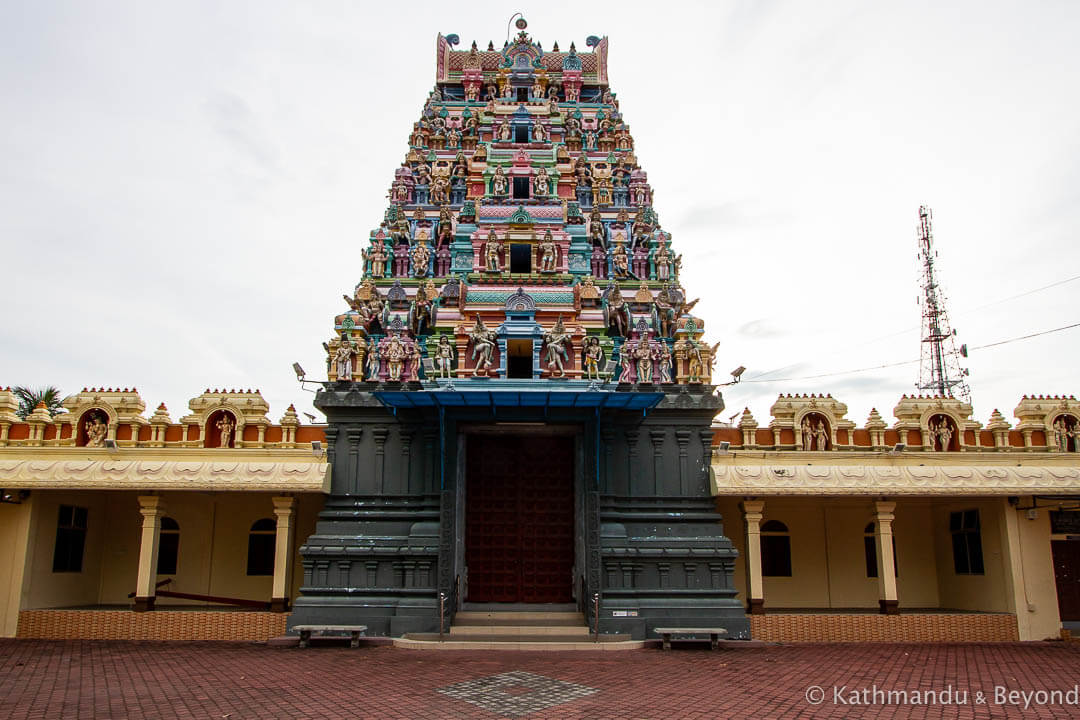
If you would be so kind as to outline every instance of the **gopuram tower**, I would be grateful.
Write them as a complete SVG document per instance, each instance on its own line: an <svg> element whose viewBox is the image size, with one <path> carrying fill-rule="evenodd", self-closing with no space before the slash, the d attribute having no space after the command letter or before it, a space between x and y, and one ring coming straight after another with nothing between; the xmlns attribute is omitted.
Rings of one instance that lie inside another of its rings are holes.
<svg viewBox="0 0 1080 720"><path fill-rule="evenodd" d="M436 81L409 136L408 150L390 185L390 205L358 256L358 281L327 345L328 379L314 402L325 414L333 485L315 531L301 547L305 578L289 624L363 624L376 636L435 631L463 608L576 604L602 632L654 638L653 626L725 626L730 638L749 637L749 626L732 581L735 554L710 495L711 420L725 406L711 379L714 349L702 342L704 327L680 283L680 259L656 213L646 172L638 165L629 128L607 79L608 38L588 38L590 52L543 50L517 21L520 33L501 50L457 50L458 36L437 37Z"/></svg>

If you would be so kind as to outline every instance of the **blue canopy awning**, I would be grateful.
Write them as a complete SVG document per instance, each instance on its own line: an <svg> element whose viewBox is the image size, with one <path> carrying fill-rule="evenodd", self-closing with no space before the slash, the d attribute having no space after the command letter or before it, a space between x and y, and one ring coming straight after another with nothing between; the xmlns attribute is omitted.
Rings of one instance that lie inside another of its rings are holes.
<svg viewBox="0 0 1080 720"><path fill-rule="evenodd" d="M480 381L490 388L442 389L407 391L377 391L372 394L387 407L398 409L431 408L566 408L632 410L647 410L657 405L665 395L661 392L618 391L603 389L546 389L542 386L535 389L505 388L491 387L505 381Z"/></svg>

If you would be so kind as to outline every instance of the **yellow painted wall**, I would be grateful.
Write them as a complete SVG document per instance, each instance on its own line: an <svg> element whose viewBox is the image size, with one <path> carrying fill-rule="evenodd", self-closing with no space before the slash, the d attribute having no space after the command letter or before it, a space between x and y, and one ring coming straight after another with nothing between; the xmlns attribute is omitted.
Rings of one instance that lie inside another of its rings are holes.
<svg viewBox="0 0 1080 720"><path fill-rule="evenodd" d="M37 609L93 605L98 603L101 578L102 552L107 525L106 500L105 493L48 491L33 490L31 538L27 566L30 575L23 598L22 609ZM61 503L88 508L87 531L81 572L54 573L52 569L59 509Z"/></svg>
<svg viewBox="0 0 1080 720"><path fill-rule="evenodd" d="M740 602L746 607L747 589L748 584L745 561L745 529L740 508L740 502L738 498L725 496L717 498L717 508L721 514L724 535L729 538L738 553L733 572L733 578Z"/></svg>
<svg viewBox="0 0 1080 720"><path fill-rule="evenodd" d="M0 503L0 637L14 637L17 629L18 615L24 589L25 567L32 513L33 495L20 504Z"/></svg>
<svg viewBox="0 0 1080 720"><path fill-rule="evenodd" d="M1049 510L1041 508L1037 510L1035 519L1029 519L1026 510L1018 510L1005 504L1002 511L1015 513L1020 556L1022 565L1018 591L1016 612L1021 640L1056 639L1060 637L1061 625L1057 599L1056 583L1052 555ZM1033 505L1032 498L1021 498L1019 505L1029 507Z"/></svg>
<svg viewBox="0 0 1080 720"><path fill-rule="evenodd" d="M1005 581L1005 568L1001 540L1002 534L1001 523L1000 498L986 499L957 499L939 501L934 508L934 534L936 549L938 582L941 608L995 612L1009 612L1011 608ZM949 528L949 513L978 508L980 515L980 530L985 571L983 575L956 575L952 551L952 540Z"/></svg>
<svg viewBox="0 0 1080 720"><path fill-rule="evenodd" d="M788 498L780 499L768 498L765 503L762 525L771 520L778 520L786 525L791 534L791 555L792 577L763 577L765 608L830 608L830 596L828 582L828 561L825 551L825 529L826 515L824 506L819 500L807 498Z"/></svg>

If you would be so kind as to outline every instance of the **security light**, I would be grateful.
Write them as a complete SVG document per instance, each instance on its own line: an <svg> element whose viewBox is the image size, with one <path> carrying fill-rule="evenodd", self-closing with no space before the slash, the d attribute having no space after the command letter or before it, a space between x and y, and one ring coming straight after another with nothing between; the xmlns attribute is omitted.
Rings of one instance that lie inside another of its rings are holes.
<svg viewBox="0 0 1080 720"><path fill-rule="evenodd" d="M113 453L117 452L118 448L116 441L112 439L105 439L103 442L105 447L108 451Z"/></svg>
<svg viewBox="0 0 1080 720"><path fill-rule="evenodd" d="M302 382L305 378L306 374L304 370L298 362L294 362L292 367L297 377L297 380Z"/></svg>
<svg viewBox="0 0 1080 720"><path fill-rule="evenodd" d="M746 370L745 366L740 366L738 367L730 373L733 379L733 382L739 382L741 376Z"/></svg>
<svg viewBox="0 0 1080 720"><path fill-rule="evenodd" d="M317 457L322 457L324 452L321 441L316 440L311 443L312 450L312 454Z"/></svg>
<svg viewBox="0 0 1080 720"><path fill-rule="evenodd" d="M892 450L891 453L896 454L903 452L906 448L906 443L897 443Z"/></svg>
<svg viewBox="0 0 1080 720"><path fill-rule="evenodd" d="M730 445L730 441L721 441L718 446L718 453L727 453L729 449Z"/></svg>

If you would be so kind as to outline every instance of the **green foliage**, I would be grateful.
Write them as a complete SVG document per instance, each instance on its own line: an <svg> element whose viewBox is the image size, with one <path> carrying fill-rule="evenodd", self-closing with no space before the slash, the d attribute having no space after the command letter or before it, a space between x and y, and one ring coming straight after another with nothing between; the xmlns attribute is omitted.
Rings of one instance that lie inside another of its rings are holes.
<svg viewBox="0 0 1080 720"><path fill-rule="evenodd" d="M19 407L15 414L24 419L32 412L39 402L43 402L52 416L63 411L62 404L63 396L60 390L53 385L35 389L22 386L16 386L12 390L19 402Z"/></svg>

